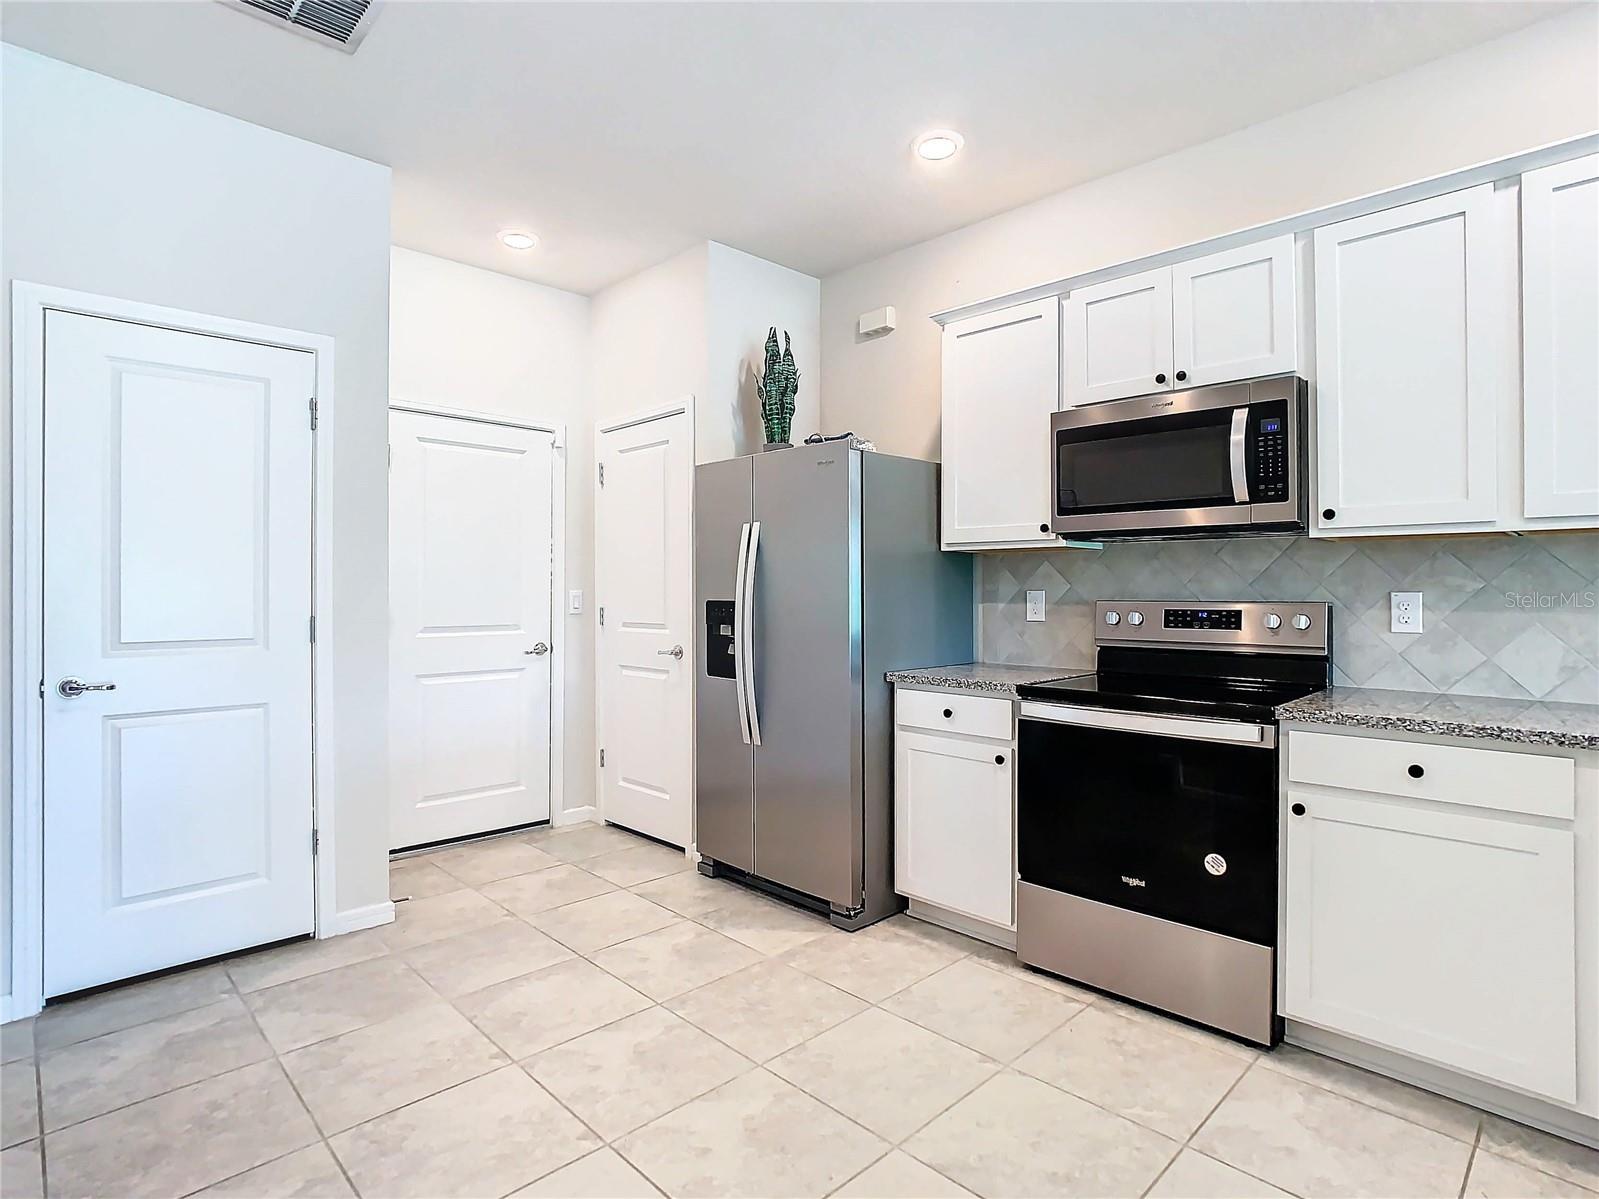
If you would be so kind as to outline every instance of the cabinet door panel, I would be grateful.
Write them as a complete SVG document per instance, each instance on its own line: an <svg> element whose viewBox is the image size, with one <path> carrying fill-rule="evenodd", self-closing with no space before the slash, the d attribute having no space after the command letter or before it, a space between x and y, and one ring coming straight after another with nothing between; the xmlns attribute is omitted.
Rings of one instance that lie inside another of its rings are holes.
<svg viewBox="0 0 1599 1199"><path fill-rule="evenodd" d="M1169 390L1172 384L1172 277L1170 269L1164 268L1072 291L1064 302L1065 318L1064 374L1066 407Z"/></svg>
<svg viewBox="0 0 1599 1199"><path fill-rule="evenodd" d="M1575 837L1569 830L1419 808L1400 802L1290 791L1288 798L1305 806L1304 816L1285 815L1287 850L1283 1012L1287 1016L1568 1104L1576 1099Z"/></svg>
<svg viewBox="0 0 1599 1199"><path fill-rule="evenodd" d="M1020 546L1057 544L1049 529L1052 507L1050 420L1059 402L1059 302L1053 298L945 326L943 334L942 541L945 548L998 543Z"/></svg>
<svg viewBox="0 0 1599 1199"><path fill-rule="evenodd" d="M1599 515L1599 339L1594 335L1599 326L1599 155L1528 172L1522 179L1524 370L1524 514L1529 517L1578 517Z"/></svg>
<svg viewBox="0 0 1599 1199"><path fill-rule="evenodd" d="M895 814L896 890L902 894L1006 928L1014 926L1013 802L1014 751L1008 744L967 741L899 730L896 734Z"/></svg>
<svg viewBox="0 0 1599 1199"><path fill-rule="evenodd" d="M1492 521L1496 515L1498 377L1507 348L1500 330L1505 301L1493 266L1504 234L1493 224L1490 184L1317 229L1315 235L1319 503L1336 514L1319 520L1318 529L1331 532L1402 525L1446 525Z"/></svg>
<svg viewBox="0 0 1599 1199"><path fill-rule="evenodd" d="M1296 367L1294 241L1291 235L1178 264L1172 268L1173 367L1188 377L1177 384L1191 387L1294 371Z"/></svg>

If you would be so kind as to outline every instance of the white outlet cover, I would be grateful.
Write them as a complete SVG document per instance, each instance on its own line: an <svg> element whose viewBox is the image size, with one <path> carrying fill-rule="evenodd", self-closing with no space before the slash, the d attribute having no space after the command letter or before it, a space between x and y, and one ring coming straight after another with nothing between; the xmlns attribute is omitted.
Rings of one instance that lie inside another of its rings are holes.
<svg viewBox="0 0 1599 1199"><path fill-rule="evenodd" d="M581 589L574 589L569 591L567 612L570 614L580 614L583 610L584 594Z"/></svg>
<svg viewBox="0 0 1599 1199"><path fill-rule="evenodd" d="M1026 621L1031 622L1045 622L1046 591L1042 590L1029 590L1026 594Z"/></svg>
<svg viewBox="0 0 1599 1199"><path fill-rule="evenodd" d="M1423 592L1390 592L1390 629L1392 633L1419 634L1423 632Z"/></svg>

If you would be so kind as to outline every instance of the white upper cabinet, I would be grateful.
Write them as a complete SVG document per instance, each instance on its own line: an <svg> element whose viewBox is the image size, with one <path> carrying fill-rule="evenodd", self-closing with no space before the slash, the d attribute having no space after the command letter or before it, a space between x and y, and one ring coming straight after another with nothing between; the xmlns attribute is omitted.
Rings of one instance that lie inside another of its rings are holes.
<svg viewBox="0 0 1599 1199"><path fill-rule="evenodd" d="M1296 370L1296 316L1293 236L1289 235L1175 265L1172 269L1173 349L1174 384L1189 387L1290 372Z"/></svg>
<svg viewBox="0 0 1599 1199"><path fill-rule="evenodd" d="M1526 173L1522 178L1523 348L1524 414L1524 515L1528 517L1579 517L1599 515L1599 311L1599 156L1591 156Z"/></svg>
<svg viewBox="0 0 1599 1199"><path fill-rule="evenodd" d="M941 537L944 549L1058 545L1050 530L1052 482L1050 416L1057 410L1060 386L1060 304L1051 298L946 325L943 331Z"/></svg>
<svg viewBox="0 0 1599 1199"><path fill-rule="evenodd" d="M1065 321L1065 407L1146 394L1170 388L1172 371L1172 275L1169 267L1075 290L1064 301Z"/></svg>
<svg viewBox="0 0 1599 1199"><path fill-rule="evenodd" d="M1504 335L1506 288L1496 267L1506 253L1507 230L1492 218L1493 185L1485 185L1316 229L1314 236L1317 419L1318 530L1325 533L1398 526L1440 526L1493 521L1497 513L1497 420L1507 347Z"/></svg>

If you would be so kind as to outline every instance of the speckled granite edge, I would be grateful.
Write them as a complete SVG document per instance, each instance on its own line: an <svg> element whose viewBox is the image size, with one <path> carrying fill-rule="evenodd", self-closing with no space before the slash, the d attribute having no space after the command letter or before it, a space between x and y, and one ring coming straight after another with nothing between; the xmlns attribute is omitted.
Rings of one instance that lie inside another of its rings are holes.
<svg viewBox="0 0 1599 1199"><path fill-rule="evenodd" d="M1080 668L984 663L965 663L924 668L889 671L885 676L888 683L987 692L1015 697L1019 686L1091 672L1091 668Z"/></svg>
<svg viewBox="0 0 1599 1199"><path fill-rule="evenodd" d="M1431 735L1497 740L1509 743L1592 750L1599 749L1599 705L1547 702L1359 688L1334 688L1276 707L1278 721L1321 724Z"/></svg>

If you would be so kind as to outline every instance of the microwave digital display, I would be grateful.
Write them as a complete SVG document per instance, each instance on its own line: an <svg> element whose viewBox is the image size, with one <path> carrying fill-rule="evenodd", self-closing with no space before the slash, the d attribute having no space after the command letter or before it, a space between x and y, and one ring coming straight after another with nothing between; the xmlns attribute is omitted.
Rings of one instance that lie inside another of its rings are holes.
<svg viewBox="0 0 1599 1199"><path fill-rule="evenodd" d="M1260 423L1260 431L1264 433L1271 433L1280 432L1282 425L1281 418L1265 419Z"/></svg>

